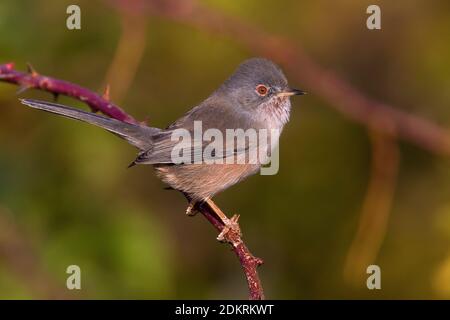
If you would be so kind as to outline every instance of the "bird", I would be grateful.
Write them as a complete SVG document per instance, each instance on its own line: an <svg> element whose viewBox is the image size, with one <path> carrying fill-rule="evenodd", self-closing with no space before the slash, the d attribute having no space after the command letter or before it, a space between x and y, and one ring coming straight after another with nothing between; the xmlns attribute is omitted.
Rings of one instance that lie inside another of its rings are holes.
<svg viewBox="0 0 450 320"><path fill-rule="evenodd" d="M139 164L152 164L157 176L172 189L182 192L190 201L185 213L189 215L193 214L195 205L204 202L212 204L211 197L259 171L262 165L262 160L258 161L249 155L252 150L267 149L263 150L267 155L278 145L279 135L290 118L291 108L290 98L295 95L304 95L305 91L291 88L281 68L267 58L251 58L241 63L230 77L223 82L212 94L177 120L164 129L138 124L127 123L98 114L50 102L28 99L21 99L22 103L30 107L85 122L103 128L125 140L139 150L138 156L129 167ZM269 144L264 145L259 142L247 141L246 136L233 137L242 148L237 148L235 144L229 146L224 144L209 155L209 160L218 158L232 161L206 163L206 158L204 162L174 161L174 148L179 148L192 157L202 153L207 146L207 142L194 139L185 143L173 138L175 134L180 132L195 135L198 122L204 130L217 130L213 132L225 134L226 130L262 130L274 130L279 133L272 137ZM214 205L225 226L231 226L236 224L238 216L229 219ZM238 162L244 158L248 160Z"/></svg>

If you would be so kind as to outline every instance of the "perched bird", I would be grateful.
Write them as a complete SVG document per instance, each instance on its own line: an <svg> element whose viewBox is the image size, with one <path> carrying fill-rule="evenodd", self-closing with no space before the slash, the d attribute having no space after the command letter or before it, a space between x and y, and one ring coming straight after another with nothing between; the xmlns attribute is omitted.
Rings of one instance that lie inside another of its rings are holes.
<svg viewBox="0 0 450 320"><path fill-rule="evenodd" d="M26 99L21 99L22 103L28 106L86 122L103 128L124 139L140 150L138 157L130 166L137 164L149 164L153 165L159 178L173 189L183 192L191 201L187 211L188 215L196 203L209 200L213 196L258 171L261 165L260 161L250 161L249 153L252 148L262 148L262 144L245 141L243 148L239 149L234 145L230 147L224 144L219 157L236 160L246 156L248 161L241 162L235 161L220 163L174 162L174 148L182 145L181 150L192 152L192 158L197 152L193 145L200 142L200 151L204 150L209 142L193 140L182 142L172 136L179 131L195 135L195 123L201 123L203 130L214 129L223 134L229 129L267 129L275 129L280 133L284 125L288 122L291 108L290 97L294 95L301 95L306 92L289 87L285 76L279 67L269 60L261 58L253 58L243 62L231 76L215 91L206 99L168 127L163 129L127 123L96 114L53 103ZM270 144L263 146L272 150L278 143L279 134L271 137ZM213 152L209 157L217 157ZM246 137L237 137L238 140ZM223 221L227 217L221 217Z"/></svg>

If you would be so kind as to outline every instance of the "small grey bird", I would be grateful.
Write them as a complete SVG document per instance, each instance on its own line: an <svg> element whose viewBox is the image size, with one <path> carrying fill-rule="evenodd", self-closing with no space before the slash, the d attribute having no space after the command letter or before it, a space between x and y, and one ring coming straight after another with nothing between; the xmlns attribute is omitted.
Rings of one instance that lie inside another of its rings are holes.
<svg viewBox="0 0 450 320"><path fill-rule="evenodd" d="M179 142L172 139L173 132L183 128L194 135L194 121L201 121L203 130L216 129L223 133L228 129L276 129L280 132L289 119L291 106L289 96L302 94L306 92L288 87L287 79L279 67L269 60L261 58L253 58L243 62L231 76L205 100L165 129L161 129L140 125L126 123L100 115L53 103L26 99L20 101L28 106L86 122L103 128L124 139L141 151L133 164L152 164L159 178L173 189L183 192L191 201L187 211L188 215L198 201L207 201L216 194L258 171L261 163L225 163L221 164L191 163L174 163L172 150ZM238 157L249 152L249 143L245 142L245 149L238 150L233 146L232 150L224 146L224 157ZM278 144L278 135L272 139L269 148L273 149ZM192 148L192 142L184 148Z"/></svg>

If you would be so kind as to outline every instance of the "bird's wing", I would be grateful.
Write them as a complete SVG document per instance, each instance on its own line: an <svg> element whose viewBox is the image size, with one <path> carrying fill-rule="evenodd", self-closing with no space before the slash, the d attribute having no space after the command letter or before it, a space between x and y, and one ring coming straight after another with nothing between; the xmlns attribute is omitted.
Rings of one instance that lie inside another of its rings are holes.
<svg viewBox="0 0 450 320"><path fill-rule="evenodd" d="M174 135L175 130L169 130L155 136L152 144L149 149L140 153L134 162L134 164L170 164L193 163L197 161L210 161L221 160L225 163L227 158L236 156L246 152L251 148L248 142L243 146L228 146L225 144L215 144L212 151L211 141L207 141L192 139L177 139L178 135ZM205 150L208 146L210 149L208 152Z"/></svg>
<svg viewBox="0 0 450 320"><path fill-rule="evenodd" d="M229 157L234 157L243 153L249 152L252 148L256 147L255 142L246 140L241 143L235 143L232 145L227 145L225 139L225 130L237 128L246 129L250 126L241 115L236 115L233 110L225 105L218 103L211 104L206 102L192 109L184 116L179 119L167 128L153 137L153 143L148 150L141 152L134 163L156 164L161 163L174 163L174 156L181 154L190 156L192 164L197 158L205 161L212 160L226 159ZM205 141L202 136L200 139L196 138L194 121L201 121L202 130L202 134L208 129L217 129L223 134L223 144L216 143L214 152L205 152L205 148L211 145L212 141ZM179 136L183 132L189 135L191 139L180 139Z"/></svg>

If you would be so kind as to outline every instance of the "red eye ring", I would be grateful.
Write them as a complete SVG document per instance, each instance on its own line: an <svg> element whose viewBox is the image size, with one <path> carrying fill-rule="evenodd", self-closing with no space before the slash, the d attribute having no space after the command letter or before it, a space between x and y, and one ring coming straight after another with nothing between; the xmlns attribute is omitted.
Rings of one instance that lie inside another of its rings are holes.
<svg viewBox="0 0 450 320"><path fill-rule="evenodd" d="M255 90L260 96L264 96L268 93L269 89L264 85L262 84L258 84L260 85L257 85Z"/></svg>

